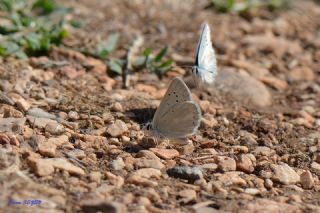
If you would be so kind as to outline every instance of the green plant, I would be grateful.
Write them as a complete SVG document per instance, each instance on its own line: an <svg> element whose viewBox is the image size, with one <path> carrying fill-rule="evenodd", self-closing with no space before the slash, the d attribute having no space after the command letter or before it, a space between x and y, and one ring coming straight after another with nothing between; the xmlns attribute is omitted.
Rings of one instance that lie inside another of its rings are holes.
<svg viewBox="0 0 320 213"><path fill-rule="evenodd" d="M60 45L68 33L64 27L65 23L64 20L64 16L67 11L66 8L59 7L53 0L37 0L30 4L30 1L24 0L2 0L0 3L0 9L5 16L0 17L1 21L0 28L0 34L2 34L2 38L0 41L0 56L6 57L9 56L14 56L25 59L29 56L35 56L47 54L51 49L53 45Z"/></svg>
<svg viewBox="0 0 320 213"><path fill-rule="evenodd" d="M272 11L284 8L288 6L289 4L289 0L241 0L243 1L237 0L211 0L211 4L215 10L219 12L228 13L239 13L243 15L247 14L251 11L255 9L261 9L266 8Z"/></svg>
<svg viewBox="0 0 320 213"><path fill-rule="evenodd" d="M134 68L138 70L142 69L146 69L154 73L161 79L166 72L169 71L173 62L171 59L165 60L164 61L164 57L168 51L168 47L166 46L161 50L153 57L151 53L153 52L150 48L146 48L144 51L142 56L138 57L138 58L133 64Z"/></svg>

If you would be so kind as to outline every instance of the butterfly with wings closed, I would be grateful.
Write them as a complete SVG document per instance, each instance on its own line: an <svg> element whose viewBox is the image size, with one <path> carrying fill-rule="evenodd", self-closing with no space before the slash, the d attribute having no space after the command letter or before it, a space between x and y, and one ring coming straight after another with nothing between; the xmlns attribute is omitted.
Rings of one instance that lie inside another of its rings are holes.
<svg viewBox="0 0 320 213"><path fill-rule="evenodd" d="M196 79L197 83L200 79L200 82L211 84L213 83L217 74L217 65L215 53L214 49L213 49L211 40L209 24L205 23L202 30L198 44L196 58L195 64L192 68L192 72Z"/></svg>
<svg viewBox="0 0 320 213"><path fill-rule="evenodd" d="M199 106L192 100L190 91L182 79L177 77L172 80L168 89L154 115L152 122L147 125L146 129L151 131L154 136L160 137L178 139L183 139L190 135L194 135L199 126L201 118L201 112Z"/></svg>

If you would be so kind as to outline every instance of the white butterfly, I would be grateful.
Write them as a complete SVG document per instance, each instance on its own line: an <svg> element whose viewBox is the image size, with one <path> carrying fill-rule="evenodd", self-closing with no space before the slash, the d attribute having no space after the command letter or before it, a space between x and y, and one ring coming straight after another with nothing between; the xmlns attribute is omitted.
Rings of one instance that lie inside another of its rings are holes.
<svg viewBox="0 0 320 213"><path fill-rule="evenodd" d="M195 64L192 68L192 72L196 78L197 76L202 82L209 83L209 84L213 83L217 74L217 65L215 53L214 49L213 49L211 40L209 24L205 23L203 27L201 35L198 43L196 59Z"/></svg>
<svg viewBox="0 0 320 213"><path fill-rule="evenodd" d="M190 91L181 78L176 77L172 81L165 95L156 111L154 116L152 122L147 125L146 129L151 131L154 135L167 138L184 138L195 133L198 128L200 124L201 116L201 112L198 105L192 100Z"/></svg>

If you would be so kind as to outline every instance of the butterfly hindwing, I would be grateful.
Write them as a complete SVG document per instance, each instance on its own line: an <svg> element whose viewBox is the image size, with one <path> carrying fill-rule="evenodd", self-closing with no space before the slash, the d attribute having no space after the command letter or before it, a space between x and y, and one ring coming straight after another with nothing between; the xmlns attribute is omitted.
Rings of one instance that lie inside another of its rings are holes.
<svg viewBox="0 0 320 213"><path fill-rule="evenodd" d="M195 133L198 128L200 124L201 116L201 112L198 106L195 102L191 101L185 101L187 102L178 103L174 105L162 116L154 123L154 127L159 134L166 136L170 138L183 138L187 136Z"/></svg>

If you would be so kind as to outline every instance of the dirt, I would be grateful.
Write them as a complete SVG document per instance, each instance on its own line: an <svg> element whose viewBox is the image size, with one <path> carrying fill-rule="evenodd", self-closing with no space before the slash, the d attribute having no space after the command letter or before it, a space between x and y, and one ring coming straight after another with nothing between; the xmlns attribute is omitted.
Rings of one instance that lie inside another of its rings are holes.
<svg viewBox="0 0 320 213"><path fill-rule="evenodd" d="M0 130L0 184L1 188L0 203L1 212L260 212L320 212L320 24L320 5L310 1L292 1L290 8L274 12L259 10L246 17L235 14L221 14L208 7L207 1L83 1L61 1L61 4L74 8L69 17L86 24L81 29L71 29L71 36L65 40L65 47L57 47L48 56L22 61L13 58L1 59L0 74ZM199 129L195 135L189 137L187 145L174 145L173 141L145 141L143 127L150 119L174 76L182 76L193 93L193 98L200 106L203 118ZM97 44L114 32L120 32L120 43L110 57L125 58L129 48L137 37L144 37L140 53L145 46L157 50L169 45L169 56L175 60L174 68L160 81L155 74L145 71L130 73L130 84L128 89L123 89L121 76L111 77L107 75L108 68L102 61L80 53L77 49ZM215 84L201 89L194 87L188 66L192 66L202 22L210 24L213 43L217 53L218 75ZM166 171L182 165L182 173L174 175Z"/></svg>

